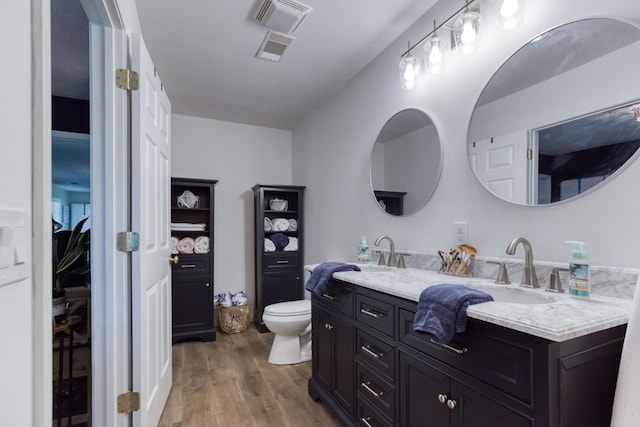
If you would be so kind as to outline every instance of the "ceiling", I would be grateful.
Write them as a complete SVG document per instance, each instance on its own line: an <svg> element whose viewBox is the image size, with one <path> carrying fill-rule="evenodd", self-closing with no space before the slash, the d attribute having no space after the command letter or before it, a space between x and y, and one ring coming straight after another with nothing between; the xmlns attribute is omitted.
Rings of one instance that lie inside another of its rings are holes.
<svg viewBox="0 0 640 427"><path fill-rule="evenodd" d="M136 0L143 36L172 104L172 112L283 129L292 129L313 110L332 96L430 8L437 0L332 0L300 0L314 9L294 35L296 39L278 63L254 58L269 28L254 21L253 14L261 0L192 0L187 3L173 0Z"/></svg>

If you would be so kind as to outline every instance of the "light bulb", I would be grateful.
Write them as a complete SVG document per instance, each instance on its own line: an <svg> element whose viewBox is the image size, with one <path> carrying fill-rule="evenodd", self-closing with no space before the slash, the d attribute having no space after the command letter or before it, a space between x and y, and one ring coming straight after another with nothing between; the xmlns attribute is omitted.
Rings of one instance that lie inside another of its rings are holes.
<svg viewBox="0 0 640 427"><path fill-rule="evenodd" d="M475 40L476 36L476 32L473 26L473 16L463 16L463 27L460 39L463 44L472 44Z"/></svg>
<svg viewBox="0 0 640 427"><path fill-rule="evenodd" d="M440 48L440 41L438 37L433 37L431 40L431 51L429 55L429 63L432 65L436 65L441 63L442 61L442 52Z"/></svg>
<svg viewBox="0 0 640 427"><path fill-rule="evenodd" d="M404 89L409 90L410 90L414 89L415 85L415 80L406 80L404 85Z"/></svg>
<svg viewBox="0 0 640 427"><path fill-rule="evenodd" d="M404 72L403 77L407 82L410 81L414 81L416 77L416 72L413 65L414 64L408 63Z"/></svg>
<svg viewBox="0 0 640 427"><path fill-rule="evenodd" d="M508 18L514 16L517 11L519 6L518 1L519 0L504 0L500 8L500 13L503 17Z"/></svg>

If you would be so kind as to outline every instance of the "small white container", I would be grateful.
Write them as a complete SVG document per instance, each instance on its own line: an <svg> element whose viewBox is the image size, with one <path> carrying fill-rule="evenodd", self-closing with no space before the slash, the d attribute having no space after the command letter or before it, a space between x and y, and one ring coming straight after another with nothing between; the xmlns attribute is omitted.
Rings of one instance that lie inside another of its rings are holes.
<svg viewBox="0 0 640 427"><path fill-rule="evenodd" d="M281 199L276 198L269 200L269 206L271 210L278 211L283 211L287 210L288 206L288 202L289 201Z"/></svg>

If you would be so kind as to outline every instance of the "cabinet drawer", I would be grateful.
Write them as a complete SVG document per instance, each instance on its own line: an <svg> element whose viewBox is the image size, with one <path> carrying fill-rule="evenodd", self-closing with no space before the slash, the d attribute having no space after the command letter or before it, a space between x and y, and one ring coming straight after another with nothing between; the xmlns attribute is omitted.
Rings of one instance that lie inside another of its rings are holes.
<svg viewBox="0 0 640 427"><path fill-rule="evenodd" d="M368 369L359 363L356 363L356 388L358 397L363 399L371 405L379 410L380 413L392 420L395 418L395 388Z"/></svg>
<svg viewBox="0 0 640 427"><path fill-rule="evenodd" d="M393 423L389 422L385 417L380 414L372 407L361 397L358 397L357 401L356 412L356 425L362 427L392 427Z"/></svg>
<svg viewBox="0 0 640 427"><path fill-rule="evenodd" d="M186 275L189 277L206 277L210 275L210 255L185 255L181 254L177 256L179 260L177 264L172 264L172 273L176 276Z"/></svg>
<svg viewBox="0 0 640 427"><path fill-rule="evenodd" d="M432 335L413 331L413 327L415 312L400 307L399 313L400 323L400 341L416 349L434 357L455 368L471 373L479 379L509 394L527 404L532 404L532 380L534 353L534 348L528 344L522 333L517 336L513 332L491 325L486 325L482 322L469 320L466 332L455 335L451 343L446 346L434 341Z"/></svg>
<svg viewBox="0 0 640 427"><path fill-rule="evenodd" d="M326 291L320 295L314 294L314 296L317 300L322 302L329 310L336 310L352 319L353 317L353 306L354 292L352 287L346 283L335 280L331 280L328 285Z"/></svg>
<svg viewBox="0 0 640 427"><path fill-rule="evenodd" d="M298 269L298 251L289 251L285 252L269 253L264 255L264 265L265 271L277 271L287 269Z"/></svg>
<svg viewBox="0 0 640 427"><path fill-rule="evenodd" d="M392 338L395 338L395 327L394 304L386 302L363 295L358 293L356 303L356 317L358 321L371 327Z"/></svg>
<svg viewBox="0 0 640 427"><path fill-rule="evenodd" d="M392 383L395 378L395 347L384 342L357 328L356 337L356 354L359 359L377 369L388 377L387 379Z"/></svg>

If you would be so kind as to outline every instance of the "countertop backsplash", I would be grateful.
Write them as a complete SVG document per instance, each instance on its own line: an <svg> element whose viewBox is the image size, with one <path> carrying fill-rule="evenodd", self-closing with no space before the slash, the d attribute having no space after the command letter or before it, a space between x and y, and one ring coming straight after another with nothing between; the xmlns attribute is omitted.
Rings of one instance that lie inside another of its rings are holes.
<svg viewBox="0 0 640 427"><path fill-rule="evenodd" d="M590 276L591 290L593 294L612 297L632 299L640 276L640 270L636 269L590 265ZM471 276L492 279L496 278L499 266L495 264L490 264L486 261L500 261L505 263L511 283L518 283L522 276L524 264L523 259L486 257L476 256L472 264ZM435 253L427 253L397 250L397 253L411 254L405 257L406 266L412 268L438 271L441 264L439 256ZM551 270L556 267L567 268L569 263L559 263L533 260L541 289L548 287ZM568 272L560 272L563 289L568 290ZM373 256L371 262L376 263L377 259ZM389 252L384 250L386 259Z"/></svg>

